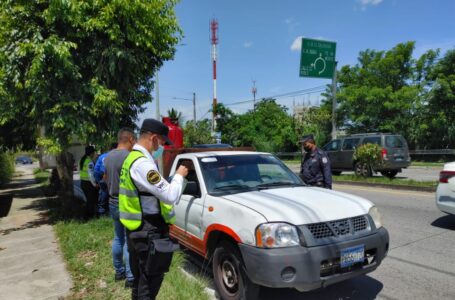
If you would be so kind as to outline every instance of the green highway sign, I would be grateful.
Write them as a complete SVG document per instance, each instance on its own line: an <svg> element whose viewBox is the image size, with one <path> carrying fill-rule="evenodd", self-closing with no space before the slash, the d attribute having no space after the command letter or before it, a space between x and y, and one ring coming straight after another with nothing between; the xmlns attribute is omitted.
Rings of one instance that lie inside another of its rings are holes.
<svg viewBox="0 0 455 300"><path fill-rule="evenodd" d="M300 65L300 77L332 78L335 65L336 43L327 41L312 39L302 38L301 58Z"/></svg>

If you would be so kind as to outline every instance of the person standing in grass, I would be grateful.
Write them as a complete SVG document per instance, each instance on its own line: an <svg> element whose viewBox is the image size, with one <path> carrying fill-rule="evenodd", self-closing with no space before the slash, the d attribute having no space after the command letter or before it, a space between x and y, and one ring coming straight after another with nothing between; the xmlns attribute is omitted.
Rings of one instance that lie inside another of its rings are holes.
<svg viewBox="0 0 455 300"><path fill-rule="evenodd" d="M94 164L97 155L94 146L87 146L85 149L85 154L81 159L79 165L80 172L81 188L83 191L86 198L86 205L85 218L89 219L95 216L97 212L98 188L94 176Z"/></svg>
<svg viewBox="0 0 455 300"><path fill-rule="evenodd" d="M168 136L169 128L160 121L152 119L144 119L138 142L125 160L121 170L119 196L119 206L120 220L127 229L127 238L130 255L130 263L135 278L132 293L132 299L155 299L160 289L165 274L169 269L174 251L178 249L178 245L169 238L169 224L173 224L176 218L173 207L179 200L183 190L184 179L188 174L188 168L183 165L179 166L170 182L165 179L159 171L155 161L162 153L164 144L172 144Z"/></svg>
<svg viewBox="0 0 455 300"><path fill-rule="evenodd" d="M115 271L115 280L117 281L125 279L125 287L130 288L133 286L134 277L131 271L129 260L129 254L126 241L126 232L124 227L119 218L119 181L121 168L125 159L128 155L136 141L136 138L133 130L128 128L123 128L118 133L118 144L117 148L110 151L104 159L104 180L106 183L109 196L109 210L114 222L114 239L112 243L112 251L113 263Z"/></svg>
<svg viewBox="0 0 455 300"><path fill-rule="evenodd" d="M111 144L109 151L104 153L99 156L95 164L94 169L94 176L96 181L99 186L98 207L98 216L105 216L109 214L109 200L108 202L109 195L105 179L105 168L104 161L107 156L111 150L117 148L118 144L117 142Z"/></svg>

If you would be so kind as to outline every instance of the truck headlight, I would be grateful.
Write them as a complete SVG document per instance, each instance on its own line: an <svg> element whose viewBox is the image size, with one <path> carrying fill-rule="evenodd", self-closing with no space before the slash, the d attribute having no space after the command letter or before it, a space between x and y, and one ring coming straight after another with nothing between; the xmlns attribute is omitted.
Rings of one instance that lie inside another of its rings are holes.
<svg viewBox="0 0 455 300"><path fill-rule="evenodd" d="M382 218L380 213L377 207L373 206L369 211L369 214L373 220L377 229L381 228L382 226Z"/></svg>
<svg viewBox="0 0 455 300"><path fill-rule="evenodd" d="M258 226L256 230L256 246L264 248L276 248L292 246L296 246L300 244L298 232L296 227L290 224L284 223L266 223Z"/></svg>

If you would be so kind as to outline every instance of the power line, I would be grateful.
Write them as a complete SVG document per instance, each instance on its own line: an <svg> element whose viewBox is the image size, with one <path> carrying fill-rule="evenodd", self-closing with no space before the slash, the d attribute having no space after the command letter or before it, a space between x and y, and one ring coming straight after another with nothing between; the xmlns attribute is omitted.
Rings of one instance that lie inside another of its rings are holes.
<svg viewBox="0 0 455 300"><path fill-rule="evenodd" d="M303 95L319 92L325 91L326 89L326 85L322 85L315 87L301 90L290 92L285 93L272 96L264 97L262 98L285 98ZM227 104L224 104L225 106L229 106L242 104L249 103L254 101L254 99L250 100L246 100Z"/></svg>

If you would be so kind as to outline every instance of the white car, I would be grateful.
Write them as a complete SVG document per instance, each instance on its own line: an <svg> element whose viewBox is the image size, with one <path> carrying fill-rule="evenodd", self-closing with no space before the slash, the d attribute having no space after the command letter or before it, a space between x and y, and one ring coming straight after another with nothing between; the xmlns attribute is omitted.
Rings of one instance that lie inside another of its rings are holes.
<svg viewBox="0 0 455 300"><path fill-rule="evenodd" d="M444 165L444 167L440 174L439 182L436 193L436 205L440 211L455 215L455 162L451 162Z"/></svg>
<svg viewBox="0 0 455 300"><path fill-rule="evenodd" d="M356 196L316 187L305 186L299 177L290 170L277 158L271 154L241 151L216 151L178 154L169 173L173 174L179 165L183 164L189 167L188 181L179 202L175 206L176 222L171 228L171 235L186 247L212 262L214 281L217 292L222 299L254 299L260 286L279 288L294 288L300 291L307 291L323 287L373 271L378 267L386 255L389 247L389 234L383 226L379 212L372 202Z"/></svg>

